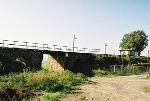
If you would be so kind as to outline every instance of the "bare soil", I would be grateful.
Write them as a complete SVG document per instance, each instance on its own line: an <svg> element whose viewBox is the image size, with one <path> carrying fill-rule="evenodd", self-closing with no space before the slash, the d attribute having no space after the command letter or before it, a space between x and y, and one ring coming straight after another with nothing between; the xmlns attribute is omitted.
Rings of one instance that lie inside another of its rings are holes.
<svg viewBox="0 0 150 101"><path fill-rule="evenodd" d="M6 88L1 88L0 91L0 101L21 101L25 98L26 98L30 99L28 98L33 97L35 96L35 94L31 92L29 88L18 88L8 87L4 87Z"/></svg>
<svg viewBox="0 0 150 101"><path fill-rule="evenodd" d="M150 93L148 92L144 92L144 87L150 85L150 80L146 79L143 79L147 76L145 75L134 75L130 76L122 76L110 78L106 77L94 77L90 78L92 82L93 81L97 83L91 84L82 85L80 86L81 90L78 91L82 93L73 94L69 94L65 96L60 100L63 101L150 101Z"/></svg>

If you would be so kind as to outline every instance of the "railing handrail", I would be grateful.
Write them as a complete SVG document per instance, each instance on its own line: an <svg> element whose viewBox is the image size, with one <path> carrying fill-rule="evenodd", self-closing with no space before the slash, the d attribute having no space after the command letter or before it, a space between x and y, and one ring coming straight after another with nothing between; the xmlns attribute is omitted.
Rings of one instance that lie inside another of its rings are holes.
<svg viewBox="0 0 150 101"><path fill-rule="evenodd" d="M0 40L0 47L10 48L14 48L29 49L35 49L40 50L55 51L59 51L68 52L72 52L73 50L73 49L67 46L52 45L46 44L35 43L25 42L16 41L6 40ZM79 50L79 47L74 47L74 48L78 49L77 50L73 52L82 53L99 53L100 51L100 49L91 49L91 50L88 48L80 48ZM82 51L80 51L80 49L85 49ZM89 50L88 52L85 50Z"/></svg>

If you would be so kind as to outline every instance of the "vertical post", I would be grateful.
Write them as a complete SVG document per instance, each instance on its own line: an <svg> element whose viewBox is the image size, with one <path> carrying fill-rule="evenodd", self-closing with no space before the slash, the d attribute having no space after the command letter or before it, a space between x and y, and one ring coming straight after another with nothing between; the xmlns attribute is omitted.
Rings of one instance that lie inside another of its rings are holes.
<svg viewBox="0 0 150 101"><path fill-rule="evenodd" d="M19 41L14 41L14 47L13 45L14 49L16 44L15 43Z"/></svg>
<svg viewBox="0 0 150 101"><path fill-rule="evenodd" d="M3 48L4 46L4 39L3 41Z"/></svg>
<svg viewBox="0 0 150 101"><path fill-rule="evenodd" d="M35 50L37 46L36 45L39 43L32 43L35 44L35 48Z"/></svg>
<svg viewBox="0 0 150 101"><path fill-rule="evenodd" d="M106 48L107 44L105 42L105 55L106 53Z"/></svg>
<svg viewBox="0 0 150 101"><path fill-rule="evenodd" d="M27 43L29 42L22 42L26 44L26 50L28 48Z"/></svg>
<svg viewBox="0 0 150 101"><path fill-rule="evenodd" d="M149 69L149 78L150 76L150 67L148 67Z"/></svg>
<svg viewBox="0 0 150 101"><path fill-rule="evenodd" d="M150 78L150 68L148 64L149 60L149 49L148 51L148 59L147 64L149 75Z"/></svg>
<svg viewBox="0 0 150 101"><path fill-rule="evenodd" d="M148 51L148 60L149 58L149 49Z"/></svg>
<svg viewBox="0 0 150 101"><path fill-rule="evenodd" d="M55 46L59 46L57 45L53 45L54 47L54 52L55 50Z"/></svg>
<svg viewBox="0 0 150 101"><path fill-rule="evenodd" d="M73 43L73 53L74 51L74 47L75 39L77 39L74 34Z"/></svg>
<svg viewBox="0 0 150 101"><path fill-rule="evenodd" d="M85 50L88 48L83 48L84 50L84 54L85 52Z"/></svg>
<svg viewBox="0 0 150 101"><path fill-rule="evenodd" d="M121 72L122 74L123 66L123 65L121 65Z"/></svg>
<svg viewBox="0 0 150 101"><path fill-rule="evenodd" d="M66 47L66 51L67 51L67 47L69 46L63 46L61 47Z"/></svg>
<svg viewBox="0 0 150 101"><path fill-rule="evenodd" d="M8 40L3 40L3 48L5 44L4 42L6 41L10 41Z"/></svg>
<svg viewBox="0 0 150 101"><path fill-rule="evenodd" d="M114 66L114 73L115 71L115 64Z"/></svg>

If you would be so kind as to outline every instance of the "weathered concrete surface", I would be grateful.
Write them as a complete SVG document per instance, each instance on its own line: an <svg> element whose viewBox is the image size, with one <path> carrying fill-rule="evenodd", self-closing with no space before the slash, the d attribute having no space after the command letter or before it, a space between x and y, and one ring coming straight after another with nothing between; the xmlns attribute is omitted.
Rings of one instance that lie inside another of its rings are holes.
<svg viewBox="0 0 150 101"><path fill-rule="evenodd" d="M25 65L26 63L29 67L30 66L37 68L41 68L41 64L43 59L43 53L40 51L31 49L27 49L13 48L4 48L0 47L0 53L11 58L13 60L15 60L19 57L24 58L22 59L26 60L26 61Z"/></svg>
<svg viewBox="0 0 150 101"><path fill-rule="evenodd" d="M50 55L48 55L49 64L48 71L52 72L55 71L60 71L58 72L63 71L64 71L64 67L63 67Z"/></svg>
<svg viewBox="0 0 150 101"><path fill-rule="evenodd" d="M89 65L90 62L91 64L91 59L90 61L88 60L92 58L94 61L95 58L92 57L95 57L95 55L88 53L80 53L66 52L62 52L54 53L54 51L52 55L52 53L48 53L50 54L48 60L49 58L49 71L58 71L69 70L73 71L78 68L81 68L82 66Z"/></svg>

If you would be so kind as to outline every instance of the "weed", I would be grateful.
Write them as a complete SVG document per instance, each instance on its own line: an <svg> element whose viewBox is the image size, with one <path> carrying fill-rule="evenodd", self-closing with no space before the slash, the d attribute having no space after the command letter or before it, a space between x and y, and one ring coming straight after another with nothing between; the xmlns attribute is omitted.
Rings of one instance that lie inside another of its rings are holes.
<svg viewBox="0 0 150 101"><path fill-rule="evenodd" d="M150 86L146 86L145 88L144 86L144 91L146 92L150 92Z"/></svg>
<svg viewBox="0 0 150 101"><path fill-rule="evenodd" d="M87 97L83 96L81 97L81 101L85 100L86 98Z"/></svg>
<svg viewBox="0 0 150 101"><path fill-rule="evenodd" d="M61 92L57 92L55 93L45 93L44 95L40 96L40 100L43 101L59 101L60 96L61 98L62 93Z"/></svg>
<svg viewBox="0 0 150 101"><path fill-rule="evenodd" d="M109 71L102 70L100 69L96 69L98 70L93 70L93 72L94 76L98 77L103 76L107 76L111 74Z"/></svg>
<svg viewBox="0 0 150 101"><path fill-rule="evenodd" d="M76 85L88 82L88 78L82 74L80 73L75 74L68 70L60 72L53 72L49 73L49 72L44 70L40 70L40 71L33 72L25 71L22 73L11 73L8 75L0 76L1 81L0 84L0 88L2 88L9 87L10 89L15 88L13 91L17 91L18 92L12 94L16 94L14 96L19 93L19 94L23 94L24 90L27 88L29 88L29 90L34 91L32 90L39 92L47 92L45 96L44 94L41 98L41 99L45 99L42 101L59 101L56 99L60 98L57 96L60 96L60 93L56 93L59 92L65 93L75 88ZM23 89L21 93L19 90L19 88L21 88ZM23 99L27 101L31 99L24 99L24 97L22 97ZM48 100L44 100L46 99L48 99ZM48 94L49 93L51 94Z"/></svg>

